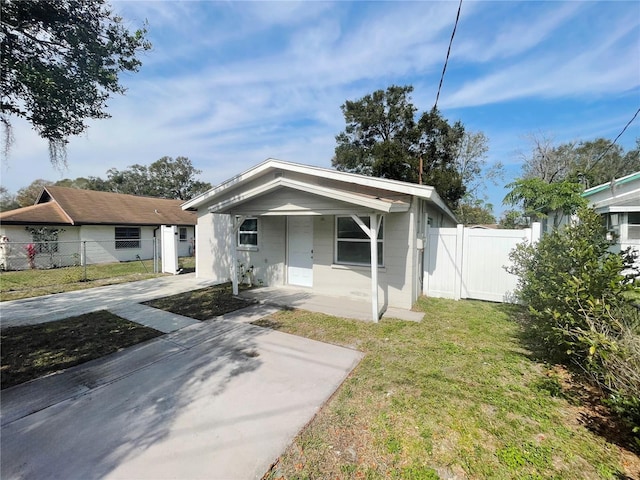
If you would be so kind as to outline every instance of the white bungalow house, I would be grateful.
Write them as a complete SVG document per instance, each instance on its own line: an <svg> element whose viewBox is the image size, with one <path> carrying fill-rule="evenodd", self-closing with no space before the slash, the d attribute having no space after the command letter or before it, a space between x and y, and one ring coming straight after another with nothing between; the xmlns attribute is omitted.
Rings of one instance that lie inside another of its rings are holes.
<svg viewBox="0 0 640 480"><path fill-rule="evenodd" d="M154 257L154 245L158 246L156 252L160 252L160 245L154 240L161 238L160 226L176 226L178 256L189 256L193 254L196 218L192 212L185 212L180 208L181 200L155 198L54 186L48 186L43 189L34 205L7 211L0 212L0 236L7 237L11 247L1 268L26 268L25 248L32 243L38 251L35 260L38 267L73 265L81 260L89 264L150 259ZM42 234L43 229L55 232L54 236ZM86 246L84 251L79 250L83 241Z"/></svg>
<svg viewBox="0 0 640 480"><path fill-rule="evenodd" d="M317 294L360 298L371 302L372 319L376 322L388 306L410 309L422 291L424 237L428 226L454 226L457 220L433 187L359 175L272 159L268 160L228 180L182 205L183 210L197 210L196 245L196 273L198 277L222 281L231 279L236 294L238 290L238 269L251 272L254 283L267 286L289 285L310 289Z"/></svg>
<svg viewBox="0 0 640 480"><path fill-rule="evenodd" d="M616 250L624 250L631 247L640 252L640 172L636 172L604 184L585 190L582 195L597 212L603 216L603 220L609 230L617 237Z"/></svg>

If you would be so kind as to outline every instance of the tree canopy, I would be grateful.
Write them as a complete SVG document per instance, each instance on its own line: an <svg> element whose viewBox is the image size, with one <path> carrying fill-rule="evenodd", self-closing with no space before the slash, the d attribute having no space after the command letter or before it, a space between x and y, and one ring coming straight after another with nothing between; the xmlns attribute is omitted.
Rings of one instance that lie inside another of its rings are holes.
<svg viewBox="0 0 640 480"><path fill-rule="evenodd" d="M341 107L346 123L346 129L336 136L336 148L332 164L337 170L416 183L421 182L433 186L450 207L455 208L465 192L462 176L457 169L456 160L460 153L465 131L460 121L450 125L437 109L425 112L416 120L417 109L411 102L412 86L397 86L393 85L384 90L378 90L355 101L346 101ZM420 158L424 164L420 179Z"/></svg>
<svg viewBox="0 0 640 480"><path fill-rule="evenodd" d="M194 168L189 158L181 156L174 158L166 156L147 166L138 164L132 165L123 170L112 168L107 171L107 180L91 176L72 179L66 178L55 182L43 179L34 180L29 185L18 190L17 195L13 196L2 186L0 192L0 209L5 210L33 205L43 187L51 185L82 189L155 197L186 200L206 191L212 187L210 183L198 180L197 175L202 174L200 170Z"/></svg>
<svg viewBox="0 0 640 480"><path fill-rule="evenodd" d="M581 183L587 188L608 182L612 180L640 170L640 139L636 139L636 148L626 151L622 147L603 138L598 138L591 141L572 142L555 145L551 138L539 135L530 137L532 147L528 154L523 155L523 173L522 178L538 178L547 183L552 183L566 181Z"/></svg>
<svg viewBox="0 0 640 480"><path fill-rule="evenodd" d="M148 166L135 164L122 171L112 168L107 171L107 185L109 190L114 192L163 198L169 198L186 200L206 191L212 187L210 183L197 180L196 176L202 172L195 168L187 157L180 156L175 158L165 156Z"/></svg>
<svg viewBox="0 0 640 480"><path fill-rule="evenodd" d="M0 62L0 120L5 128L4 147L7 152L11 139L11 116L27 119L41 137L49 141L51 162L55 164L65 160L65 147L70 136L79 134L87 128L86 119L107 118L106 103L111 94L123 94L126 90L119 82L120 72L137 72L141 64L137 54L152 47L146 39L146 29L142 28L131 32L124 26L122 18L114 14L104 0L59 0L55 1L37 0L3 0L1 5L0 26L2 36Z"/></svg>

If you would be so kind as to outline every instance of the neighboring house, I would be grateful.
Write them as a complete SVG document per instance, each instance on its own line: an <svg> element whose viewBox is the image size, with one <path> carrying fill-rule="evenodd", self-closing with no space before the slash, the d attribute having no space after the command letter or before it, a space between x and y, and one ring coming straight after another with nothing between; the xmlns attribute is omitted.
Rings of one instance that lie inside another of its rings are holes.
<svg viewBox="0 0 640 480"><path fill-rule="evenodd" d="M0 213L0 234L8 237L12 250L7 254L11 263L11 257L25 257L25 250L31 242L35 247L39 266L50 260L52 266L64 266L79 262L79 256L86 254L86 264L154 258L154 238L160 238L160 225L178 226L178 256L193 256L196 216L181 209L181 200L164 199L52 186L46 186L42 191L34 205ZM82 242L86 242L86 253L78 249Z"/></svg>
<svg viewBox="0 0 640 480"><path fill-rule="evenodd" d="M197 211L198 221L196 235L196 273L198 277L219 280L233 280L236 291L239 272L250 270L254 284L271 286L290 285L309 288L320 294L349 296L372 301L372 318L376 320L387 306L410 308L422 292L424 239L429 226L452 226L457 223L455 217L432 187L341 172L334 170L269 159L183 204L183 209Z"/></svg>
<svg viewBox="0 0 640 480"><path fill-rule="evenodd" d="M617 239L616 247L621 250L632 247L640 253L640 171L595 187L585 190L582 195L597 212L602 215L607 228L614 234Z"/></svg>

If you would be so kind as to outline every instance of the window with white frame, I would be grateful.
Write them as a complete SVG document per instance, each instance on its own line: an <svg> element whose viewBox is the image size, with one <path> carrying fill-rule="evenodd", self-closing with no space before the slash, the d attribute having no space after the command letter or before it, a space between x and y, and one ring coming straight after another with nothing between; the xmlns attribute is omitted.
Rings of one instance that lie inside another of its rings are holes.
<svg viewBox="0 0 640 480"><path fill-rule="evenodd" d="M185 227L179 227L179 241L182 242L186 242L187 240L187 228Z"/></svg>
<svg viewBox="0 0 640 480"><path fill-rule="evenodd" d="M246 218L240 226L237 233L237 246L247 248L258 248L258 219L254 217Z"/></svg>
<svg viewBox="0 0 640 480"><path fill-rule="evenodd" d="M140 248L141 244L140 240L141 236L141 229L138 227L115 227L115 249L136 249Z"/></svg>
<svg viewBox="0 0 640 480"><path fill-rule="evenodd" d="M367 265L371 265L371 249L370 240L368 236L351 216L336 216L336 236L335 259L337 264ZM377 239L377 244L378 267L383 266L384 234L383 235L384 219L382 217ZM370 227L370 216L359 217L366 226Z"/></svg>

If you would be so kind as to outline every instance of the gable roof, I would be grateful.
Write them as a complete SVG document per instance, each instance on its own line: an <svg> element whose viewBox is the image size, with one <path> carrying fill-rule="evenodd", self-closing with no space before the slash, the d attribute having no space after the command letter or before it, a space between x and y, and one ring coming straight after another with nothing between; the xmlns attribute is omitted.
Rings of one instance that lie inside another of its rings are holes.
<svg viewBox="0 0 640 480"><path fill-rule="evenodd" d="M43 190L34 205L0 213L0 222L7 224L115 225L153 226L158 225L196 225L197 219L193 213L184 211L180 208L182 200L164 199L131 195L54 186L46 186Z"/></svg>
<svg viewBox="0 0 640 480"><path fill-rule="evenodd" d="M408 210L411 195L431 201L450 218L455 220L455 216L431 186L419 185L400 181L367 176L279 160L270 158L254 167L226 181L204 193L184 203L181 208L194 210L207 205L211 211L222 212L232 204L243 202L258 195L284 187L310 192L320 196L340 199L346 202L369 207L377 210L389 212ZM249 182L273 172L273 177L258 187L242 190ZM314 182L300 182L286 176L287 172L298 174L314 178ZM232 197L228 198L229 193L234 190L240 191Z"/></svg>

